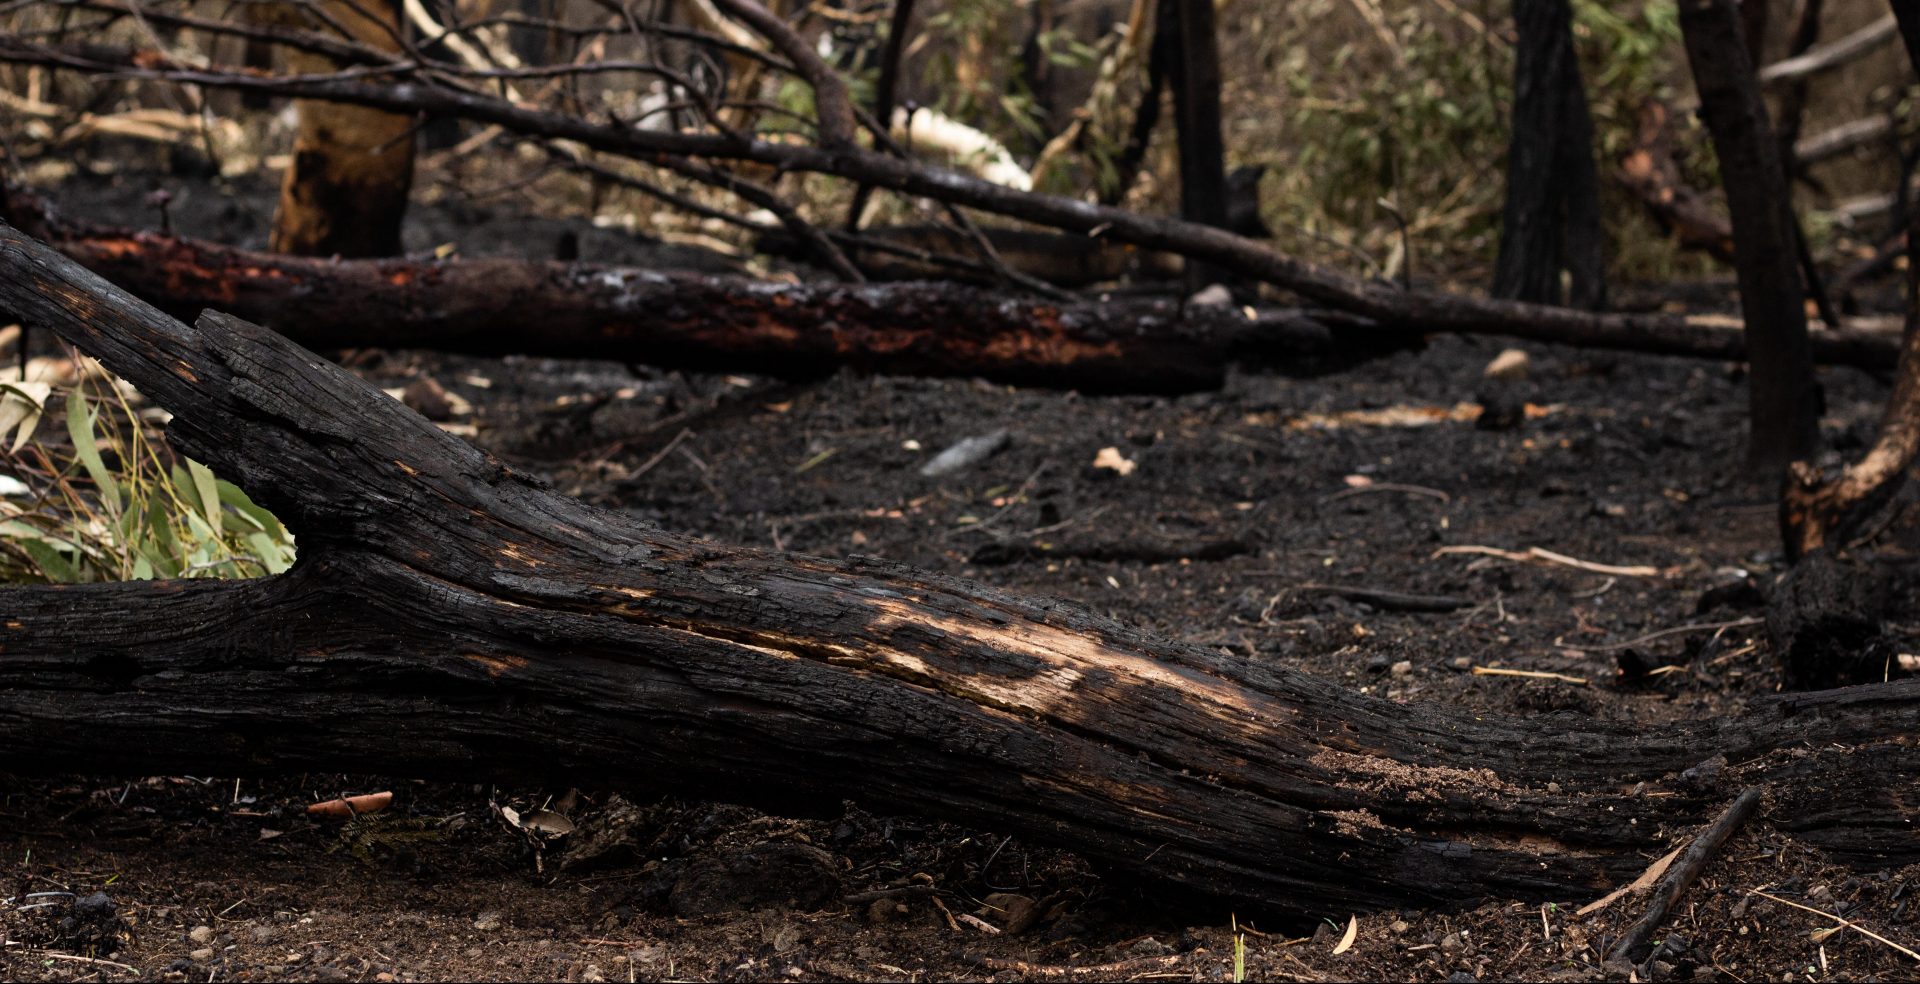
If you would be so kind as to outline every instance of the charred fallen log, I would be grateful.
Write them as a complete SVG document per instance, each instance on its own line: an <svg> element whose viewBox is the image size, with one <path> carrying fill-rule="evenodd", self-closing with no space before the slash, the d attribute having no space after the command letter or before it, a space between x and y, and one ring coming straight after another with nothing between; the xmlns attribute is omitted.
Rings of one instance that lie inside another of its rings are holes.
<svg viewBox="0 0 1920 984"><path fill-rule="evenodd" d="M903 374L967 376L1092 391L1179 392L1217 387L1231 362L1314 370L1418 344L1421 327L1404 321L1388 325L1328 309L1267 309L1250 319L1238 308L1135 298L1065 304L952 285L921 283L795 286L586 264L496 260L336 261L279 256L169 235L97 228L53 218L43 202L16 189L0 205L0 216L32 230L83 265L179 318L212 308L250 318L313 348L416 347L487 354L511 352L607 358L669 367L726 369L805 377L843 366ZM1652 315L1489 324L1477 329L1492 334L1588 347L1732 360L1745 357L1745 336L1725 318ZM1900 339L1889 333L1832 329L1811 334L1817 362L1886 370L1897 362Z"/></svg>
<svg viewBox="0 0 1920 984"><path fill-rule="evenodd" d="M1920 778L1920 688L1891 685L1767 703L1740 718L1659 729L1565 718L1533 722L1368 697L1267 664L1155 638L1068 605L1031 600L871 559L832 560L725 546L655 528L558 494L434 427L347 373L265 330L219 313L180 324L11 229L0 225L0 310L63 334L175 413L168 438L272 507L300 537L301 561L290 574L265 579L14 588L0 591L0 770L22 773L92 770L242 773L371 767L426 776L592 780L793 809L836 809L843 800L980 824L1071 847L1113 871L1303 913L1454 903L1486 896L1562 898L1596 893L1749 785L1768 790L1767 813L1843 859L1881 863L1920 860L1902 790ZM1731 764L1706 780L1680 773L1716 755Z"/></svg>
<svg viewBox="0 0 1920 984"><path fill-rule="evenodd" d="M16 194L10 217L36 218L62 252L169 313L186 318L208 308L236 312L313 348L414 347L484 354L522 353L615 359L664 367L762 372L787 378L817 377L843 367L908 375L967 376L1096 392L1178 393L1218 388L1230 363L1240 361L1308 369L1418 344L1416 333L1384 330L1337 332L1330 326L1350 319L1295 310L1270 310L1250 318L1241 308L1142 298L1064 304L944 283L786 285L735 278L595 265L498 259L349 261L281 256L163 235L53 224Z"/></svg>

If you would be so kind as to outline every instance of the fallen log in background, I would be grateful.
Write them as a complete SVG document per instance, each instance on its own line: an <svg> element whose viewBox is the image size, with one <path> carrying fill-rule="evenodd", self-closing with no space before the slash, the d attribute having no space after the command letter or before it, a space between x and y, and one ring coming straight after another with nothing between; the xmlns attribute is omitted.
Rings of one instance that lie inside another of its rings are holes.
<svg viewBox="0 0 1920 984"><path fill-rule="evenodd" d="M1139 298L1066 304L947 283L781 285L731 278L583 264L498 259L343 261L280 256L169 235L94 227L58 219L34 196L13 189L0 215L24 225L85 266L177 317L215 308L264 324L311 348L417 347L485 354L522 353L616 359L664 366L807 376L846 366L897 374L980 376L1001 381L1109 392L1184 392L1218 387L1230 362L1293 368L1340 362L1414 345L1418 326L1390 327L1331 309L1268 309L1249 319L1239 307ZM1746 341L1735 319L1657 315L1486 325L1489 334L1598 348L1732 360L1744 358ZM1884 370L1896 365L1898 334L1851 329L1812 332L1815 357L1823 363Z"/></svg>
<svg viewBox="0 0 1920 984"><path fill-rule="evenodd" d="M258 327L220 314L182 325L0 224L0 310L61 333L175 413L168 438L273 508L300 537L301 560L288 575L241 582L156 582L0 589L0 772L258 773L302 768L632 786L793 810L836 811L850 797L874 809L929 815L1068 846L1115 872L1296 912L1327 913L1498 897L1565 898L1598 894L1748 785L1768 790L1767 814L1843 860L1884 864L1920 860L1905 792L1920 776L1920 687L1896 684L1768 702L1742 717L1652 729L1559 715L1531 721L1373 698L1265 663L1155 638L1066 604L1024 598L872 559L834 560L731 547L658 529L558 494L433 426L343 370ZM1681 774L1715 755L1732 764L1712 775Z"/></svg>
<svg viewBox="0 0 1920 984"><path fill-rule="evenodd" d="M614 359L663 367L759 372L791 378L823 375L842 367L907 375L966 376L1087 391L1176 393L1219 388L1232 361L1299 367L1415 345L1420 336L1394 331L1335 332L1328 324L1351 318L1272 309L1250 318L1236 305L1186 305L1171 299L1133 298L1068 304L944 283L790 285L727 277L586 264L498 259L422 260L339 260L282 256L167 235L96 228L52 220L32 197L15 191L0 214L25 222L78 262L170 313L187 319L209 308L247 317L312 348L413 347L492 355L511 353Z"/></svg>
<svg viewBox="0 0 1920 984"><path fill-rule="evenodd" d="M1307 301L1382 326L1409 331L1479 333L1589 346L1737 358L1745 345L1681 316L1592 312L1427 290L1409 290L1383 281L1360 278L1277 251L1273 246L1209 226L1087 203L1076 198L1016 190L971 176L843 143L815 146L748 139L735 134L646 130L621 121L604 123L516 104L482 92L411 80L379 85L336 76L272 77L219 67L183 68L160 52L80 44L48 45L0 34L0 61L218 88L341 102L401 112L468 119L534 139L576 142L579 146L644 162L700 158L753 164L790 172L823 174L1066 231L1176 254L1232 274L1290 291ZM1816 360L1883 367L1894 364L1894 342L1834 330L1814 336Z"/></svg>

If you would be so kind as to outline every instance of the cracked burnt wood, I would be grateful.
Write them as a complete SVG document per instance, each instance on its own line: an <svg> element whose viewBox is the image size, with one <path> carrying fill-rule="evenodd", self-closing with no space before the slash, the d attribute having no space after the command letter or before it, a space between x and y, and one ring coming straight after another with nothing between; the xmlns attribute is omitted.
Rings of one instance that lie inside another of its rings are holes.
<svg viewBox="0 0 1920 984"><path fill-rule="evenodd" d="M309 769L634 786L789 810L835 811L850 797L872 809L941 817L1070 847L1115 873L1291 911L1322 914L1500 898L1585 898L1632 874L1749 784L1768 790L1767 815L1848 861L1883 864L1920 860L1906 791L1920 778L1920 689L1899 684L1771 702L1737 718L1655 729L1562 716L1525 720L1373 698L1281 668L1151 636L1063 603L1029 599L872 559L835 560L732 547L656 528L561 495L436 428L356 378L277 335L220 313L189 326L171 319L9 227L0 225L0 310L63 334L174 413L168 438L275 510L300 537L301 560L289 574L262 579L0 589L0 771L243 774ZM1718 754L1725 768L1679 773Z"/></svg>

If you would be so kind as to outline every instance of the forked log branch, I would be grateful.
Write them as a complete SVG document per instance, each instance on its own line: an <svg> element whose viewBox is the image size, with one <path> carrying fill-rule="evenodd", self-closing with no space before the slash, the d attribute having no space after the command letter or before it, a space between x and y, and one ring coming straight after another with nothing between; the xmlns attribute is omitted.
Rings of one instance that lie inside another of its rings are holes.
<svg viewBox="0 0 1920 984"><path fill-rule="evenodd" d="M10 228L0 225L0 309L63 334L175 413L168 438L275 510L300 537L301 560L289 574L265 579L11 588L0 592L0 770L253 773L310 768L629 785L796 810L835 810L848 797L877 809L939 816L1069 846L1118 873L1296 912L1326 913L1499 897L1572 898L1594 895L1750 785L1768 791L1768 816L1848 861L1903 864L1920 858L1902 791L1920 777L1920 689L1899 684L1770 701L1738 718L1655 729L1562 717L1532 722L1368 697L1281 668L1147 635L1065 604L1032 600L864 557L840 561L732 547L664 531L555 493L424 421L343 370L252 324L211 312L189 328ZM1715 754L1732 763L1713 775L1680 773Z"/></svg>

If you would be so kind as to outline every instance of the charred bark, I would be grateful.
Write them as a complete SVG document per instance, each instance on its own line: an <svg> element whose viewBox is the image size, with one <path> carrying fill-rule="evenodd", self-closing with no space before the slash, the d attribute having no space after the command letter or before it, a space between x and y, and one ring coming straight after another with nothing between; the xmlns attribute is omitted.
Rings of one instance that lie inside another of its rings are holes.
<svg viewBox="0 0 1920 984"><path fill-rule="evenodd" d="M440 777L587 779L792 809L833 809L848 796L880 809L937 815L1068 846L1117 872L1292 911L1324 913L1502 897L1584 896L1635 872L1681 828L1710 818L1737 787L1766 786L1770 814L1845 860L1902 864L1920 857L1904 826L1916 813L1897 793L1920 778L1920 689L1896 685L1769 703L1742 717L1658 729L1561 719L1533 722L1371 698L1276 667L1154 638L1064 604L1033 601L868 558L839 561L737 548L667 532L559 495L432 426L342 370L249 323L210 313L190 328L133 299L9 227L0 226L0 309L63 334L174 413L168 440L243 486L300 536L301 560L290 574L259 580L16 588L0 591L0 771L252 772L366 767ZM1679 772L1716 754L1732 763L1715 781L1681 781Z"/></svg>
<svg viewBox="0 0 1920 984"><path fill-rule="evenodd" d="M1190 222L1221 228L1228 226L1228 201L1220 101L1221 82L1217 34L1212 0L1160 0L1158 31L1169 38L1168 81L1172 91L1179 162L1181 217ZM1185 273L1188 288L1198 288L1218 278L1220 272L1204 265L1190 265Z"/></svg>
<svg viewBox="0 0 1920 984"><path fill-rule="evenodd" d="M1571 10L1566 0L1516 0L1513 7L1516 26L1515 94L1508 164L1508 185L1493 295L1551 305L1566 302L1588 309L1604 307L1604 258L1591 120L1573 43ZM1562 290L1562 271L1569 276L1571 291Z"/></svg>
<svg viewBox="0 0 1920 984"><path fill-rule="evenodd" d="M1251 319L1237 307L1188 305L1148 298L1062 303L942 283L785 285L728 277L573 263L501 259L348 261L280 256L165 235L43 227L57 247L78 262L170 313L186 319L207 308L235 312L313 348L410 347L484 354L519 353L618 360L671 368L758 372L786 378L815 378L845 368L905 375L983 377L1005 382L1100 392L1179 393L1219 388L1234 361L1310 371L1420 344L1420 335L1296 309L1270 310Z"/></svg>
<svg viewBox="0 0 1920 984"><path fill-rule="evenodd" d="M1731 218L1741 302L1749 341L1751 441L1749 463L1763 474L1780 474L1791 461L1806 456L1816 445L1819 395L1813 376L1796 231L1787 182L1733 0L1682 0L1681 21L1688 57L1720 165Z"/></svg>
<svg viewBox="0 0 1920 984"><path fill-rule="evenodd" d="M407 346L487 354L515 352L607 358L669 367L750 370L801 378L847 365L898 374L975 375L1011 382L1111 391L1180 392L1219 386L1229 362L1311 371L1419 344L1423 332L1405 322L1380 322L1326 309L1267 309L1249 320L1241 309L1144 299L1078 302L1070 304L938 284L794 286L591 264L504 260L335 261L278 256L166 235L87 227L54 219L38 199L14 188L0 218L22 225L87 267L179 318L213 307L249 317L311 347ZM1746 337L1724 317L1618 316L1565 324L1547 320L1486 325L1486 333L1587 347L1728 360L1744 358ZM1882 370L1894 368L1902 342L1887 333L1850 330L1815 333L1814 355L1822 363Z"/></svg>

